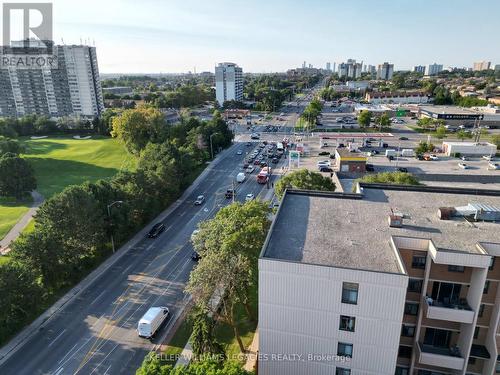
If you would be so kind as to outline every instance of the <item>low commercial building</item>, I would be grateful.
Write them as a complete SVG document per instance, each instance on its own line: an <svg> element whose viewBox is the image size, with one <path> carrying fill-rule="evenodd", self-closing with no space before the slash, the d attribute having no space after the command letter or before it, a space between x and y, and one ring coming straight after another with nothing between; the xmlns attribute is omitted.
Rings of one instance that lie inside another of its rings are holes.
<svg viewBox="0 0 500 375"><path fill-rule="evenodd" d="M448 156L460 155L471 156L496 155L497 150L497 146L494 144L486 142L451 142L447 141L442 143L442 148L443 152Z"/></svg>
<svg viewBox="0 0 500 375"><path fill-rule="evenodd" d="M418 117L422 118L426 117L443 120L448 124L453 124L474 125L475 122L484 118L484 114L480 113L467 109L456 106L443 105L435 106L430 105L426 106L419 106L418 113Z"/></svg>
<svg viewBox="0 0 500 375"><path fill-rule="evenodd" d="M259 374L283 374L420 375L493 374L499 365L500 269L500 241L498 237L500 223L500 193L486 190L369 184L360 184L354 194L286 190L263 248L259 261Z"/></svg>
<svg viewBox="0 0 500 375"><path fill-rule="evenodd" d="M371 104L423 104L429 102L429 97L426 93L419 91L413 91L409 92L367 92L365 96L365 100Z"/></svg>
<svg viewBox="0 0 500 375"><path fill-rule="evenodd" d="M343 172L347 172L362 173L366 172L367 157L363 154L359 152L354 152L347 149L341 148L336 148L335 154L337 170L342 173Z"/></svg>

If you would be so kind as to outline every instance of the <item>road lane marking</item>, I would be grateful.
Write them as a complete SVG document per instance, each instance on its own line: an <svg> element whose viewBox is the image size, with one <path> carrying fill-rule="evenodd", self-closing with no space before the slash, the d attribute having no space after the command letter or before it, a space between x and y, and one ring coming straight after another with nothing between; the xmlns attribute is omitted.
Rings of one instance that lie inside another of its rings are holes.
<svg viewBox="0 0 500 375"><path fill-rule="evenodd" d="M62 366L59 368L58 369L54 374L55 375L59 375L64 369Z"/></svg>
<svg viewBox="0 0 500 375"><path fill-rule="evenodd" d="M97 301L106 291L107 290L103 290L90 304L91 305Z"/></svg>
<svg viewBox="0 0 500 375"><path fill-rule="evenodd" d="M51 341L51 343L47 346L49 347L53 345L65 332L66 330L65 328L55 339Z"/></svg>
<svg viewBox="0 0 500 375"><path fill-rule="evenodd" d="M116 344L113 348L103 359L94 369L89 375L92 375L101 365L109 356L119 345L120 344ZM78 372L82 369L80 368L72 375L74 375L78 374ZM111 365L107 368L111 367ZM107 373L107 370L106 371Z"/></svg>
<svg viewBox="0 0 500 375"><path fill-rule="evenodd" d="M103 375L107 375L107 374L110 369L112 365L108 365L110 366L108 367Z"/></svg>
<svg viewBox="0 0 500 375"><path fill-rule="evenodd" d="M78 344L79 343L75 343L74 345L61 360L58 361L58 364L60 364L69 354Z"/></svg>

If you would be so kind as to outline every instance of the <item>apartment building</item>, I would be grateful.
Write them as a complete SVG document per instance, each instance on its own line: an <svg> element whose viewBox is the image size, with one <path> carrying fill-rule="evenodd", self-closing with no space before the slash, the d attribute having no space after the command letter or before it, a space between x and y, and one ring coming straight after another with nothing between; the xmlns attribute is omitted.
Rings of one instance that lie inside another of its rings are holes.
<svg viewBox="0 0 500 375"><path fill-rule="evenodd" d="M234 100L239 101L243 100L243 83L242 68L233 63L226 62L224 63L219 63L215 69L216 91L216 99L221 107L224 103L224 102Z"/></svg>
<svg viewBox="0 0 500 375"><path fill-rule="evenodd" d="M377 70L377 74L376 78L380 80L391 80L393 75L394 67L394 65L387 62L382 63L384 64L379 64Z"/></svg>
<svg viewBox="0 0 500 375"><path fill-rule="evenodd" d="M478 71L489 70L491 66L491 62L487 61L480 61L478 62L474 62L473 65L473 71Z"/></svg>
<svg viewBox="0 0 500 375"><path fill-rule="evenodd" d="M427 66L426 75L430 76L439 74L442 70L443 72L443 66L444 65L435 63Z"/></svg>
<svg viewBox="0 0 500 375"><path fill-rule="evenodd" d="M96 48L83 45L67 45L61 46L55 45L52 52L57 56L57 66L53 68L47 68L19 69L15 67L0 68L0 117L14 117L34 114L57 118L67 116L74 116L88 118L98 117L104 110L104 104L97 61Z"/></svg>
<svg viewBox="0 0 500 375"><path fill-rule="evenodd" d="M421 65L416 65L418 66L414 66L413 71L413 72L420 73L424 74L425 72L425 66Z"/></svg>
<svg viewBox="0 0 500 375"><path fill-rule="evenodd" d="M353 78L355 79L361 77L363 63L357 63L355 59L348 59L347 62L343 63L339 63L338 68L338 72L339 78L343 78L344 77L349 78Z"/></svg>
<svg viewBox="0 0 500 375"><path fill-rule="evenodd" d="M355 194L287 190L276 215L259 260L259 374L444 375L490 375L500 372L499 352L500 280L500 192L476 190L360 184Z"/></svg>

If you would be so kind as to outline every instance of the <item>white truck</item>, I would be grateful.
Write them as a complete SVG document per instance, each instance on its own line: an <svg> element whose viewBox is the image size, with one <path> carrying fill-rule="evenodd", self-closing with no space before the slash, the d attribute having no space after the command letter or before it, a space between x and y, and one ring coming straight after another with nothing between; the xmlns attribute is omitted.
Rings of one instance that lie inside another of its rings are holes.
<svg viewBox="0 0 500 375"><path fill-rule="evenodd" d="M413 157L415 154L413 149L404 149L401 151L401 155L404 157Z"/></svg>
<svg viewBox="0 0 500 375"><path fill-rule="evenodd" d="M137 328L138 336L146 338L152 338L156 333L167 318L169 314L169 309L166 307L151 307L143 316L139 321Z"/></svg>
<svg viewBox="0 0 500 375"><path fill-rule="evenodd" d="M242 173L238 173L236 177L236 181L239 183L240 183L244 182L246 178L245 173L241 172Z"/></svg>
<svg viewBox="0 0 500 375"><path fill-rule="evenodd" d="M387 157L391 156L394 157L398 156L398 151L393 149L387 149L385 152L385 156Z"/></svg>

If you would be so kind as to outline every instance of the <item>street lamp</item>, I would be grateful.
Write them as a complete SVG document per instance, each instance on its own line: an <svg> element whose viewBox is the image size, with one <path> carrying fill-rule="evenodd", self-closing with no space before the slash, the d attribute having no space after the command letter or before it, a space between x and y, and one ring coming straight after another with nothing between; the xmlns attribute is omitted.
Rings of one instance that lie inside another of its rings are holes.
<svg viewBox="0 0 500 375"><path fill-rule="evenodd" d="M116 204L121 204L124 202L120 200L116 201L115 201L107 205L107 211L110 222L111 225L111 210L110 212L111 207L115 205ZM113 232L111 229L111 236L112 252L115 253L115 248L114 241Z"/></svg>
<svg viewBox="0 0 500 375"><path fill-rule="evenodd" d="M213 155L213 151L212 138L214 135L220 134L217 132L213 133L209 136L210 143L211 157L212 161L214 157Z"/></svg>

